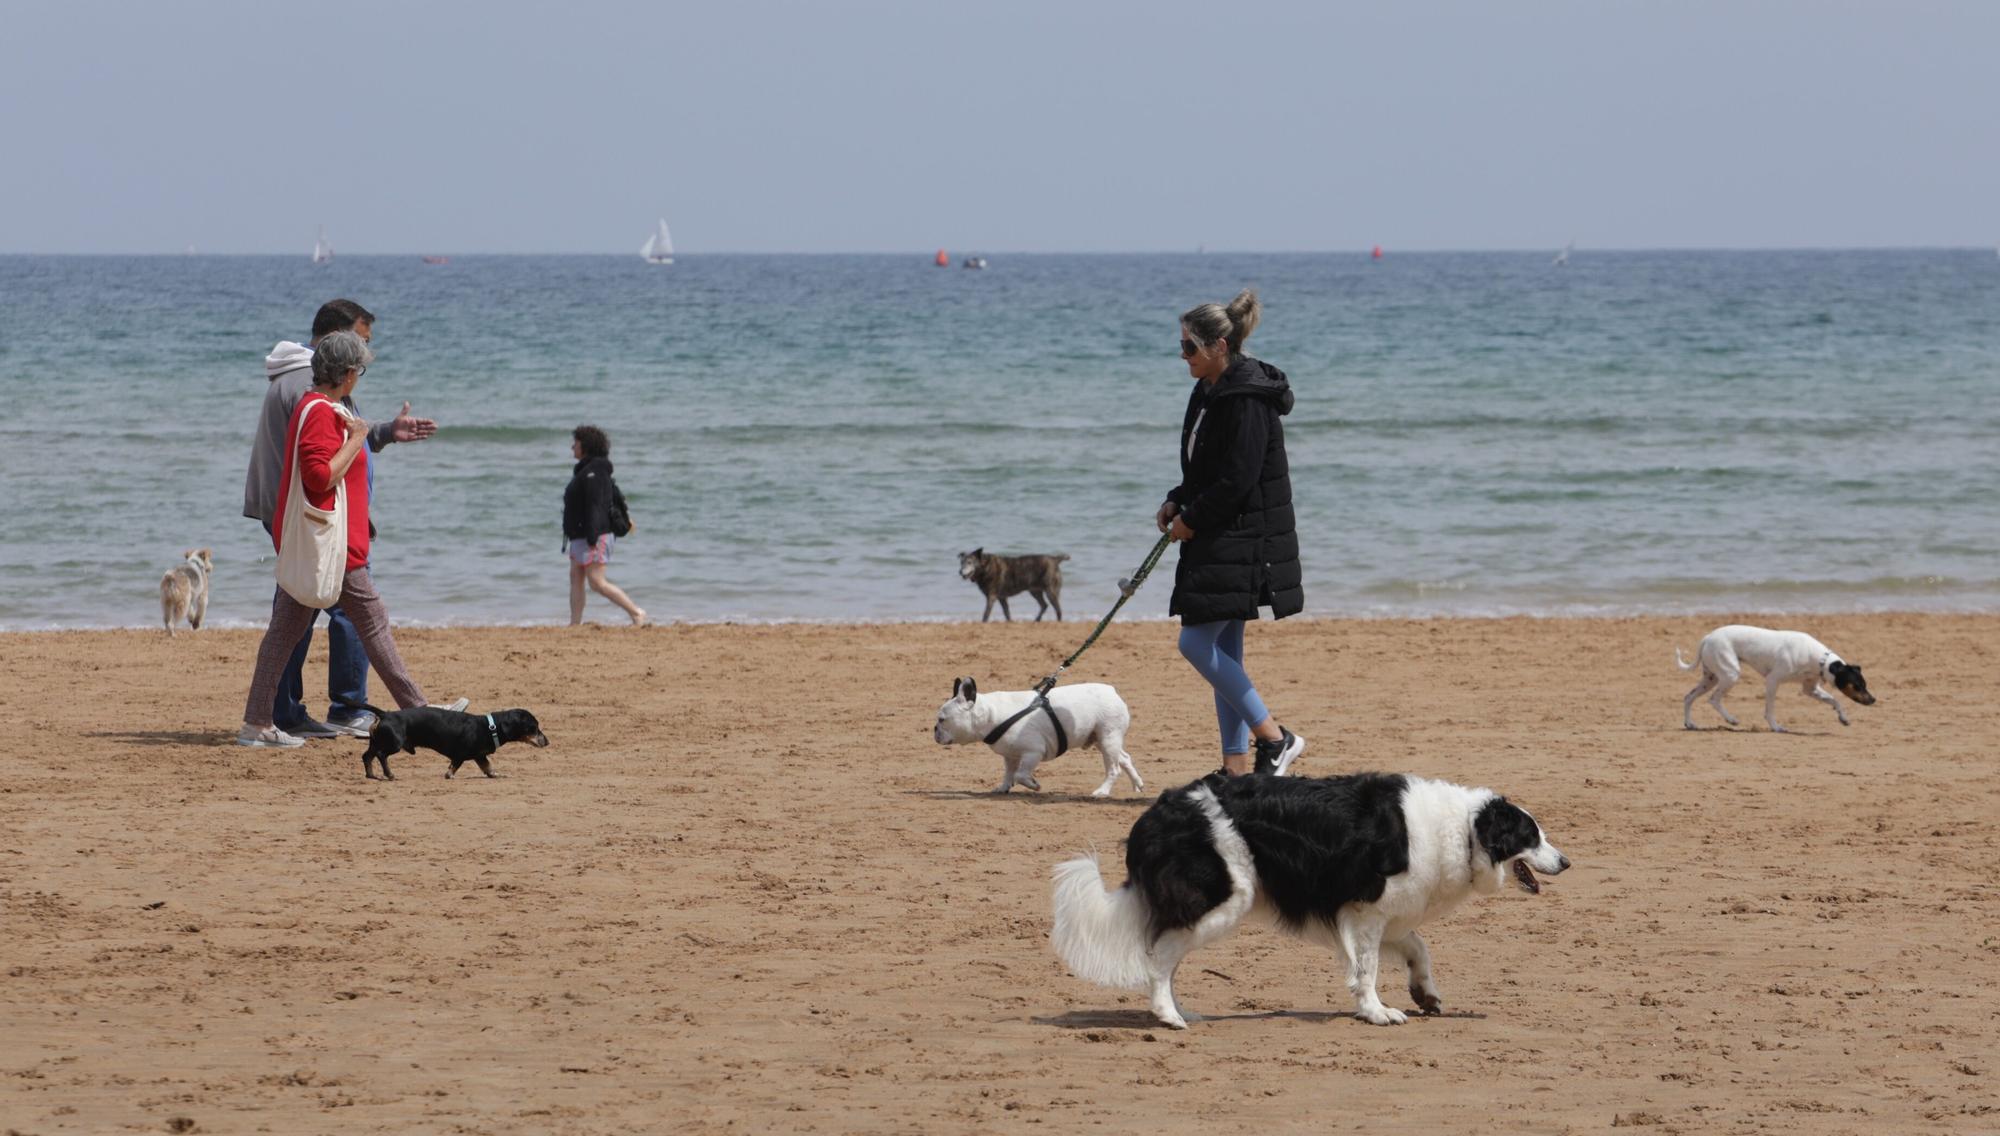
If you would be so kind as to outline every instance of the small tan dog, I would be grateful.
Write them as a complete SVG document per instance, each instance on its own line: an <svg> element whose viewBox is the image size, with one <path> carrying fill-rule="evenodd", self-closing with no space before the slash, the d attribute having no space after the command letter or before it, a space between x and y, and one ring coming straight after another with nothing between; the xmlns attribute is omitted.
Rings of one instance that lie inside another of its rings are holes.
<svg viewBox="0 0 2000 1136"><path fill-rule="evenodd" d="M205 548L184 551L184 562L165 573L160 581L160 591L163 623L170 636L175 635L175 624L184 618L196 631L202 626L209 596L209 585L212 568L211 550Z"/></svg>

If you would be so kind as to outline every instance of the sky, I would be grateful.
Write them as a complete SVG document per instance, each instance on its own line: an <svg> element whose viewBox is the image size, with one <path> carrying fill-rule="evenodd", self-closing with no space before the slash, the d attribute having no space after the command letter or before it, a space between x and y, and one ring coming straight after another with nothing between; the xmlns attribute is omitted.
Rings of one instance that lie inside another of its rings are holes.
<svg viewBox="0 0 2000 1136"><path fill-rule="evenodd" d="M2000 230L2000 2L1810 0L1158 2L595 2L203 3L0 0L0 253L306 253L320 224L340 253L636 252L658 216L669 219L679 252L1093 251L1455 249L1996 246Z"/></svg>

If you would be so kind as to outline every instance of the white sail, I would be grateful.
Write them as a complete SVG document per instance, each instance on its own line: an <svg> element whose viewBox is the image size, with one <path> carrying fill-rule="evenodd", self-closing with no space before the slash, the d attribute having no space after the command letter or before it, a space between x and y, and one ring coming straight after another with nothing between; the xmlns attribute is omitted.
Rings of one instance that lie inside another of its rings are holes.
<svg viewBox="0 0 2000 1136"><path fill-rule="evenodd" d="M659 264L671 264L673 260L673 248L670 233L666 222L663 218L658 221L657 231L651 234L641 249L641 256L649 262Z"/></svg>
<svg viewBox="0 0 2000 1136"><path fill-rule="evenodd" d="M312 258L313 263L327 263L333 258L333 251L326 239L323 225L318 230L313 251Z"/></svg>
<svg viewBox="0 0 2000 1136"><path fill-rule="evenodd" d="M1562 250L1556 255L1552 262L1553 266L1565 266L1569 263L1570 255L1573 250L1573 241L1566 243Z"/></svg>

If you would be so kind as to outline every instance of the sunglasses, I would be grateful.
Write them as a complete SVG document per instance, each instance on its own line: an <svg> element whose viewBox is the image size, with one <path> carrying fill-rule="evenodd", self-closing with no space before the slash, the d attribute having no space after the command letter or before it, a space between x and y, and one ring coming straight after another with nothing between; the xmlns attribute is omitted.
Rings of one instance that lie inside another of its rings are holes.
<svg viewBox="0 0 2000 1136"><path fill-rule="evenodd" d="M1200 347L1190 339L1182 338L1180 341L1180 347L1181 357L1186 358L1191 358L1197 353Z"/></svg>

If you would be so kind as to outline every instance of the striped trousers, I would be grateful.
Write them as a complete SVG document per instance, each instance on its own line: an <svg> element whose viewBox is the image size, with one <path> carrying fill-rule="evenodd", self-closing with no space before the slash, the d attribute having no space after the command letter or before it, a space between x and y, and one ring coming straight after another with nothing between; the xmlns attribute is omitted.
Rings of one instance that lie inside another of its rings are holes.
<svg viewBox="0 0 2000 1136"><path fill-rule="evenodd" d="M428 704L419 686L409 675L397 650L386 608L373 587L367 566L346 571L339 603L359 633L365 655L401 710ZM244 716L244 724L260 728L272 725L273 697L290 656L317 613L278 588L274 597L270 621L260 645Z"/></svg>

